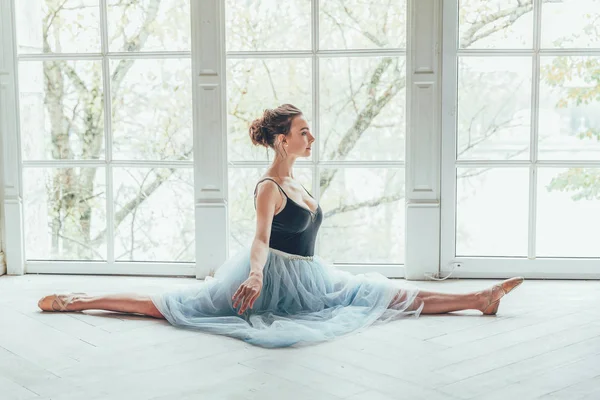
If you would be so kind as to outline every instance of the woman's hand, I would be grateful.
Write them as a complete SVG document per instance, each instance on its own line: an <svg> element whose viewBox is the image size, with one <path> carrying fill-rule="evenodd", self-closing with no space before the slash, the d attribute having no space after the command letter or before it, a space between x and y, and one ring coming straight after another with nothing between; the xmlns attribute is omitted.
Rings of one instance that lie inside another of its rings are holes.
<svg viewBox="0 0 600 400"><path fill-rule="evenodd" d="M241 302L241 306L238 312L241 316L248 308L252 308L262 289L263 283L263 275L251 273L247 280L242 283L232 298L234 302L232 307L236 308Z"/></svg>

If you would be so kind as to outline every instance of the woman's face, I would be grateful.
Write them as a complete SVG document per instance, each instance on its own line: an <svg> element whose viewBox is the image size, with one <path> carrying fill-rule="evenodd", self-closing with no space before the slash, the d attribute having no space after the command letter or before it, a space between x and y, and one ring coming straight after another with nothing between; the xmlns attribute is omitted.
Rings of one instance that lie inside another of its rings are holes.
<svg viewBox="0 0 600 400"><path fill-rule="evenodd" d="M310 157L312 145L315 140L315 138L310 131L307 120L303 115L299 115L292 120L290 132L287 136L281 135L283 142L283 148L289 157L292 155L299 157Z"/></svg>

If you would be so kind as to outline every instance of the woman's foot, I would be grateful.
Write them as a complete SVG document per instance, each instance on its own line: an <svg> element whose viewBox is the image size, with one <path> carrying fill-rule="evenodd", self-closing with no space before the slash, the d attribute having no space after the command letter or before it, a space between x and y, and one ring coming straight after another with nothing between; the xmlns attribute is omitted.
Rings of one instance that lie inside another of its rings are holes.
<svg viewBox="0 0 600 400"><path fill-rule="evenodd" d="M85 293L72 293L70 294L65 294L61 295L55 294L43 297L38 303L38 307L43 311L57 312L72 311L77 311L74 307L74 301L79 300L82 296L87 294Z"/></svg>
<svg viewBox="0 0 600 400"><path fill-rule="evenodd" d="M481 292L482 299L480 311L485 315L496 315L502 297L517 287L524 281L524 277L513 277L491 287Z"/></svg>

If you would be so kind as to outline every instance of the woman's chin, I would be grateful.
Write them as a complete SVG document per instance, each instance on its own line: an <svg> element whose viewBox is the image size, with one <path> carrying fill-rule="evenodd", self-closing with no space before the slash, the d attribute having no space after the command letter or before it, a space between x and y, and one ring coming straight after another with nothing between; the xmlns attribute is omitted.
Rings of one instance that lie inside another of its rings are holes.
<svg viewBox="0 0 600 400"><path fill-rule="evenodd" d="M297 153L296 157L309 157L311 156L311 152L312 150L307 148L307 149L303 150L305 151L301 153Z"/></svg>

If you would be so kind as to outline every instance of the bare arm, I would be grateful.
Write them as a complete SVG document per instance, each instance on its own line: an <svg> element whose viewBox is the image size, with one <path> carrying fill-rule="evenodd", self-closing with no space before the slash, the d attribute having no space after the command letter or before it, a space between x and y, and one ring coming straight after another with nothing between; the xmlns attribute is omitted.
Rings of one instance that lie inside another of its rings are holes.
<svg viewBox="0 0 600 400"><path fill-rule="evenodd" d="M271 226L277 205L281 200L278 187L274 182L268 180L261 183L257 190L256 206L257 218L256 233L251 248L251 269L250 276L257 276L262 277L263 269L268 257L269 240L271 232Z"/></svg>
<svg viewBox="0 0 600 400"><path fill-rule="evenodd" d="M271 230L271 226L279 196L278 189L275 183L268 180L258 186L257 193L257 228L254 240L251 249L251 254L250 258L251 266L249 277L240 286L232 298L234 308L240 307L237 314L243 314L248 308L252 308L256 300L260 295L263 284L263 270L267 260Z"/></svg>

